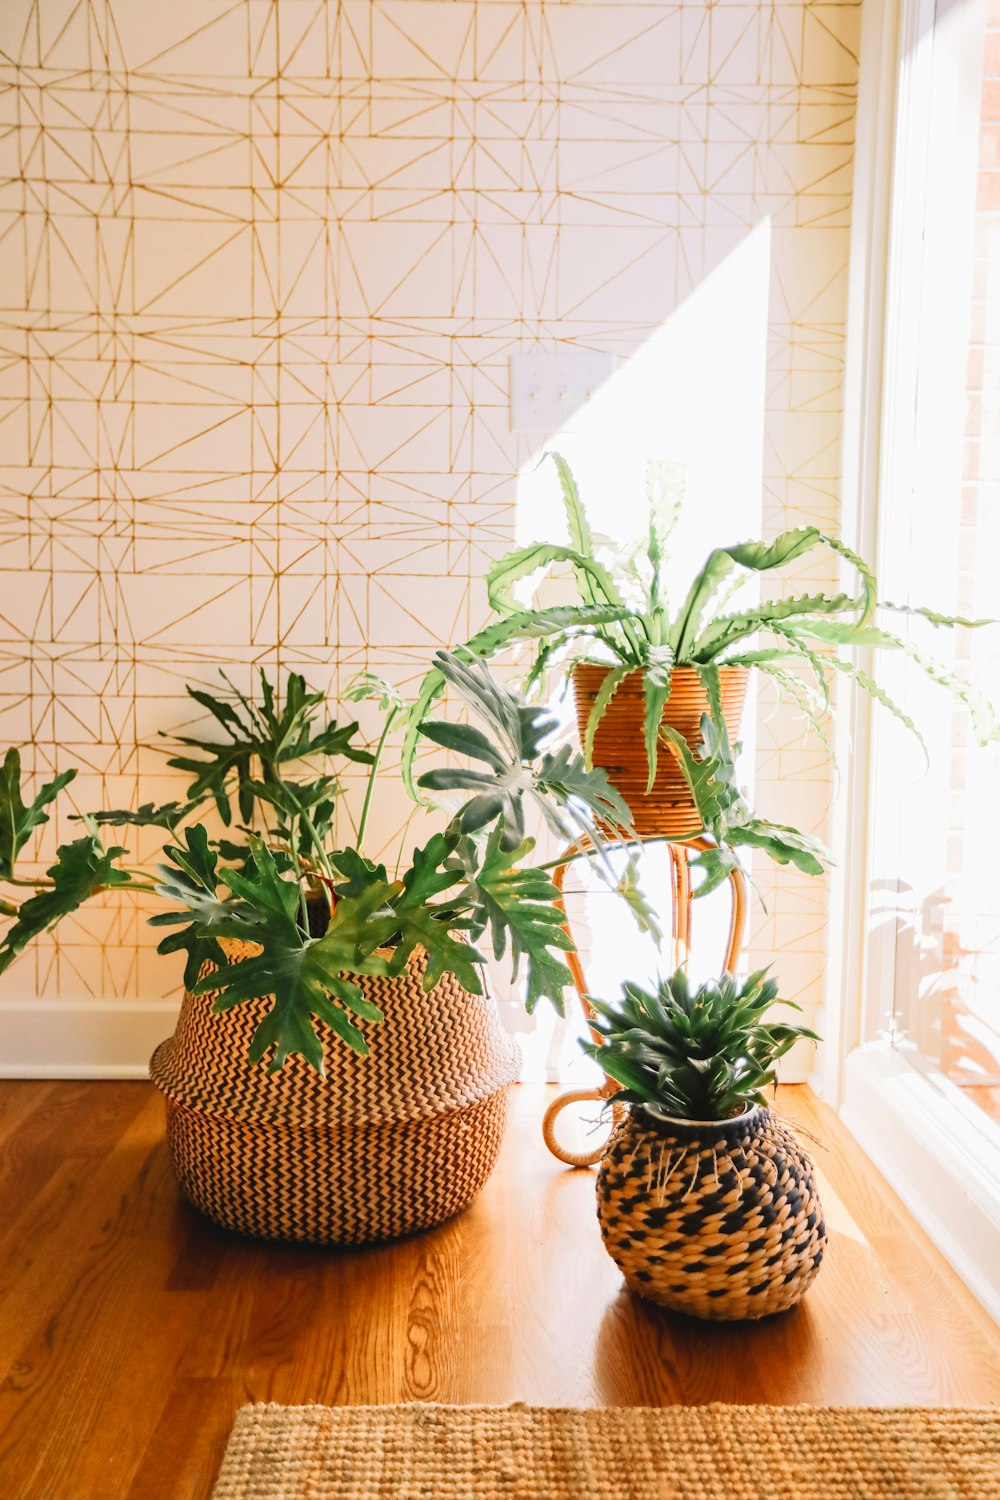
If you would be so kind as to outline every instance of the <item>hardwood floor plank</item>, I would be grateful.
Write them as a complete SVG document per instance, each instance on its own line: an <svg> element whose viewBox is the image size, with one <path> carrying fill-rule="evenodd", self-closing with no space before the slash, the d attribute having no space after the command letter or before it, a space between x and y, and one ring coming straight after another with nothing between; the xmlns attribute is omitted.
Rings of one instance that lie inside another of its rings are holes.
<svg viewBox="0 0 1000 1500"><path fill-rule="evenodd" d="M168 1166L160 1100L144 1084L0 1084L0 1159L14 1176L26 1166L34 1179L11 1196L18 1212L0 1228L0 1480L11 1499L206 1500L235 1411L246 1401L373 1403L404 1401L621 1405L716 1401L972 1404L1000 1401L1000 1336L834 1117L805 1090L784 1090L782 1104L813 1136L832 1241L822 1273L798 1309L758 1324L706 1326L631 1298L599 1241L592 1171L568 1171L546 1153L539 1130L549 1091L524 1085L512 1091L509 1130L497 1171L471 1209L436 1230L392 1244L338 1251L262 1244L225 1234L180 1201Z"/></svg>

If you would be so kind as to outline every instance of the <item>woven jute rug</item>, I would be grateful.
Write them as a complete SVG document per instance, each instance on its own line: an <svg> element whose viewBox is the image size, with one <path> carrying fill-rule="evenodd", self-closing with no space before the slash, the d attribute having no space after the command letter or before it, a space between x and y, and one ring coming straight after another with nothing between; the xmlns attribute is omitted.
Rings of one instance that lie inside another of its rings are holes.
<svg viewBox="0 0 1000 1500"><path fill-rule="evenodd" d="M1000 1496L1000 1413L996 1410L726 1406L577 1410L420 1405L340 1408L258 1405L242 1409L233 1431L212 1500L531 1500L882 1500L988 1500Z"/></svg>

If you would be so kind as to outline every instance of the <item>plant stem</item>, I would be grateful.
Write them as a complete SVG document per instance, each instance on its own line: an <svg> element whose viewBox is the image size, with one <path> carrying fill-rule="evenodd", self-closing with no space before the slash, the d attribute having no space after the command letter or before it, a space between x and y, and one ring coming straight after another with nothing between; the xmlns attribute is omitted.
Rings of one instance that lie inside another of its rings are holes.
<svg viewBox="0 0 1000 1500"><path fill-rule="evenodd" d="M311 839L317 860L321 866L326 877L331 881L336 879L336 874L327 856L317 829L308 811L301 805L290 784L284 783L284 789L297 811L305 828ZM290 825L292 849L293 855L298 863L299 854L294 832Z"/></svg>
<svg viewBox="0 0 1000 1500"><path fill-rule="evenodd" d="M370 770L356 836L356 845L358 852L363 854L363 846L375 784L384 748L389 734L396 721L400 708L394 706L387 714L381 734L377 744Z"/></svg>
<svg viewBox="0 0 1000 1500"><path fill-rule="evenodd" d="M306 894L301 872L301 863L298 846L298 841L294 826L294 819L289 824L289 841L292 855L295 865L295 875L298 892L300 917L306 941L310 936L308 905Z"/></svg>
<svg viewBox="0 0 1000 1500"><path fill-rule="evenodd" d="M605 859L609 852L613 852L622 845L611 844L585 850L579 849L572 853L533 867L538 870L546 871L570 864L580 859ZM665 835L660 838L644 838L641 847L656 842L685 843L689 840L671 838Z"/></svg>

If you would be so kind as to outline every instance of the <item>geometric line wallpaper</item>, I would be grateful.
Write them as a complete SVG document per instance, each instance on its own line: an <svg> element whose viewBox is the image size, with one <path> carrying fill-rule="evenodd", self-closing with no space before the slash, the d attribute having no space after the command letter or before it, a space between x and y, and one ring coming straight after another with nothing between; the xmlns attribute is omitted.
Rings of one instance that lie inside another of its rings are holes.
<svg viewBox="0 0 1000 1500"><path fill-rule="evenodd" d="M465 636L485 619L482 570L514 537L518 474L544 444L508 429L509 354L567 342L629 360L760 221L770 222L762 525L837 524L842 373L859 12L857 4L489 0L4 0L0 27L0 739L23 744L29 769L77 764L76 809L173 795L156 734L193 723L185 682L213 683L220 663L248 682L251 667L300 668L317 687L334 688L365 666L412 685L434 648ZM7 994L149 1001L174 987L132 901L107 902L66 925L7 976ZM823 970L823 890L761 871L770 906L757 945L781 943L786 987L814 1000ZM811 818L830 781L820 759L766 714L758 732L758 797L781 782L785 819ZM378 832L390 848L407 810L399 800ZM65 814L46 831L46 853L73 829Z"/></svg>

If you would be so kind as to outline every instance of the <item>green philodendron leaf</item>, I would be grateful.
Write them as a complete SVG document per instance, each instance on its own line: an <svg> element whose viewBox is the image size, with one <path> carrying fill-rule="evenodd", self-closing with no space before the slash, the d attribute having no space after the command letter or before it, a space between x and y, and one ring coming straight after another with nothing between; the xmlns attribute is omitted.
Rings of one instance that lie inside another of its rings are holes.
<svg viewBox="0 0 1000 1500"><path fill-rule="evenodd" d="M431 737L450 748L463 748L489 766L488 770L438 769L422 774L417 785L435 791L465 790L474 793L452 820L455 833L469 834L502 822L502 836L508 849L516 848L524 838L526 803L532 804L558 835L577 843L584 835L600 843L599 825L614 830L630 827L630 811L602 771L586 769L581 754L565 746L554 752L547 749L557 724L548 712L527 703L496 682L481 662L465 662L443 651L435 659L437 669L482 721L486 732L475 730L469 738L436 722L429 726Z"/></svg>
<svg viewBox="0 0 1000 1500"><path fill-rule="evenodd" d="M102 810L86 815L97 826L112 826L159 827L173 834L179 824L194 810L195 804L173 801L159 806L148 801L133 811L126 809Z"/></svg>
<svg viewBox="0 0 1000 1500"><path fill-rule="evenodd" d="M293 784L283 769L291 763L312 758L342 757L360 763L371 764L371 753L354 743L358 728L356 721L342 727L331 721L324 726L319 716L325 702L324 695L308 688L300 673L289 674L283 706L278 710L273 686L264 672L260 671L261 705L255 704L222 674L231 696L228 700L197 688L188 687L189 696L214 719L226 738L218 741L195 736L175 736L185 753L171 757L167 764L192 778L186 792L193 807L211 799L227 827L232 821L234 800L244 824L252 821L257 786L282 781Z"/></svg>
<svg viewBox="0 0 1000 1500"><path fill-rule="evenodd" d="M6 969L31 941L52 927L64 917L76 910L88 899L102 890L128 886L133 883L130 874L115 867L115 862L128 851L120 846L105 848L95 831L59 847L55 863L45 873L52 887L43 889L20 905L16 919L0 939L0 974Z"/></svg>
<svg viewBox="0 0 1000 1500"><path fill-rule="evenodd" d="M803 873L813 876L822 875L826 866L834 862L832 854L820 840L810 837L787 825L780 825L756 818L750 818L745 822L732 825L726 829L726 842L731 846L746 846L760 848L781 865L792 864Z"/></svg>
<svg viewBox="0 0 1000 1500"><path fill-rule="evenodd" d="M418 945L427 951L427 964L423 980L424 989L431 989L447 971L453 973L470 993L482 994L482 984L477 966L483 963L482 955L462 936L453 936L456 923L445 902L435 907L436 898L462 884L462 872L454 867L451 859L459 845L458 835L440 833L433 836L424 848L415 850L411 866L404 876L400 893L392 902L392 911L397 923L396 951L390 966L393 973L401 973Z"/></svg>
<svg viewBox="0 0 1000 1500"><path fill-rule="evenodd" d="M658 947L662 944L664 936L657 913L639 882L638 861L635 856L630 856L623 872L616 886L616 892L625 902L632 914L640 931L651 936Z"/></svg>
<svg viewBox="0 0 1000 1500"><path fill-rule="evenodd" d="M278 815L268 829L275 840L288 844L303 856L315 858L321 857L331 834L336 798L339 794L339 784L334 777L324 776L308 782L278 779L265 782L253 777L246 777L244 787L262 807L271 808Z"/></svg>
<svg viewBox="0 0 1000 1500"><path fill-rule="evenodd" d="M330 857L331 865L344 878L334 885L335 895L341 899L359 896L373 886L384 886L389 882L385 864L376 864L366 858L352 847L334 851Z"/></svg>
<svg viewBox="0 0 1000 1500"><path fill-rule="evenodd" d="M443 748L486 762L495 771L502 771L508 762L496 748L484 732L469 724L455 724L445 721L425 720L421 726L423 735Z"/></svg>
<svg viewBox="0 0 1000 1500"><path fill-rule="evenodd" d="M632 826L632 814L626 802L611 784L605 771L599 768L586 769L582 755L565 745L556 752L546 752L539 761L533 785L527 789L551 829L574 842L583 834L593 842L601 843L600 828L616 836L630 834Z"/></svg>
<svg viewBox="0 0 1000 1500"><path fill-rule="evenodd" d="M603 639L602 628L626 618L630 613L626 606L615 607L566 605L539 610L519 610L480 631L452 655L462 662L491 658L513 642L531 639L540 640L539 656L529 675L529 684L536 680L548 658L568 642L579 639ZM438 667L433 667L424 678L417 698L408 711L402 754L401 769L406 788L415 801L421 801L414 776L415 761L427 715L445 689L446 679Z"/></svg>
<svg viewBox="0 0 1000 1500"><path fill-rule="evenodd" d="M353 1049L365 1053L367 1045L351 1016L378 1022L382 1014L364 995L357 976L389 973L387 961L376 950L390 938L396 921L388 903L401 888L398 883L373 885L357 897L337 902L324 937L311 940L300 927L298 883L287 877L261 840L251 839L252 867L246 872L222 869L218 877L233 892L230 902L214 902L198 893L184 898L193 915L202 918L201 936L238 938L260 944L263 952L243 961L227 964L199 979L194 992L215 995L214 1008L221 1011L254 999L272 999L272 1007L253 1035L251 1058L260 1062L270 1051L269 1071L278 1070L292 1053L301 1053L314 1068L323 1072L322 1044L311 1019L319 1018Z"/></svg>
<svg viewBox="0 0 1000 1500"><path fill-rule="evenodd" d="M570 972L560 954L572 950L563 915L554 904L559 892L543 871L518 867L535 845L528 839L513 851L504 847L503 829L498 826L489 837L474 884L484 923L490 930L495 958L503 958L509 941L513 963L513 975L517 974L522 958L526 960L525 1005L530 1014L541 998L548 998L562 1015L564 988L572 982Z"/></svg>
<svg viewBox="0 0 1000 1500"><path fill-rule="evenodd" d="M152 927L180 927L160 940L157 950L162 956L177 952L185 952L184 985L189 990L194 990L206 961L222 968L227 960L216 937L204 933L203 929L222 908L218 895L218 852L209 841L206 829L200 823L186 829L184 846L167 846L163 852L170 865L160 865L159 894L182 909L157 914L148 919Z"/></svg>
<svg viewBox="0 0 1000 1500"><path fill-rule="evenodd" d="M14 875L17 857L35 829L49 822L49 815L45 810L76 776L76 770L70 770L57 775L52 782L43 784L29 803L23 802L20 753L13 746L6 753L0 775L0 879Z"/></svg>
<svg viewBox="0 0 1000 1500"><path fill-rule="evenodd" d="M400 690L383 677L371 672L363 672L353 679L341 695L343 701L355 702L374 701L382 713L391 713L394 709L403 711L407 706L407 702Z"/></svg>

